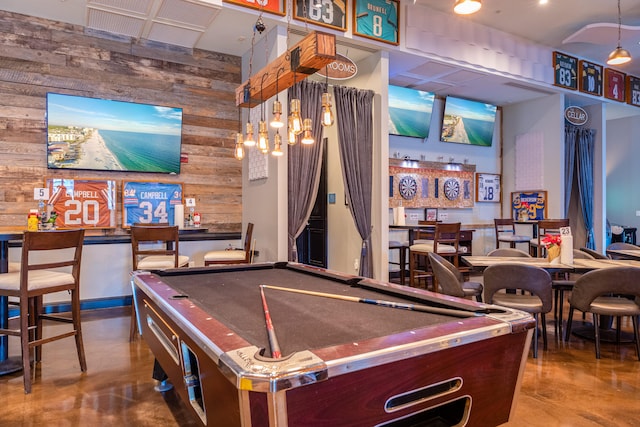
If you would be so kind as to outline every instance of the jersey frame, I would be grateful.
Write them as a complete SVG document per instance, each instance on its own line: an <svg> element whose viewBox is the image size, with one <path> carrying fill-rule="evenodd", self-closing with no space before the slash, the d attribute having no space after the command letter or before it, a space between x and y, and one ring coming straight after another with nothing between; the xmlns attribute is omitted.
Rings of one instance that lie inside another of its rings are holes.
<svg viewBox="0 0 640 427"><path fill-rule="evenodd" d="M399 45L400 11L400 2L397 0L353 0L353 34L374 40L394 45ZM392 17L387 17L387 20L381 19L369 28L362 19L369 15L365 12L359 12L363 6L367 10L367 4L372 2L384 3L393 5L395 14L395 24L392 20Z"/></svg>

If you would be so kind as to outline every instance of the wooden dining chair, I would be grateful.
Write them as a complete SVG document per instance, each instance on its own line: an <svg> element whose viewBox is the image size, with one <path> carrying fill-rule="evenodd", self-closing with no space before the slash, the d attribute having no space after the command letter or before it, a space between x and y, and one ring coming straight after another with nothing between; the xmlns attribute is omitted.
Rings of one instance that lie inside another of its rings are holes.
<svg viewBox="0 0 640 427"><path fill-rule="evenodd" d="M19 320L17 328L0 328L0 334L20 337L24 388L25 393L30 393L32 389L32 369L30 359L31 350L34 349L34 364L40 362L42 357L42 345L57 340L74 336L81 371L85 373L87 369L82 337L80 311L80 272L84 233L83 229L41 232L24 232L20 271L0 274L0 295L17 298L19 309ZM43 295L67 290L71 296L71 318L50 314L45 314L43 310ZM73 325L71 330L54 330L55 335L43 337L43 320L55 321Z"/></svg>
<svg viewBox="0 0 640 427"><path fill-rule="evenodd" d="M190 260L188 256L179 255L179 231L178 226L170 226L167 224L137 224L131 227L132 263L133 271L140 270L158 270L183 267L188 265ZM130 335L130 341L134 340L138 329L136 316L135 301L132 300Z"/></svg>
<svg viewBox="0 0 640 427"><path fill-rule="evenodd" d="M244 244L242 249L221 250L211 251L207 252L204 256L204 262L205 266L220 264L246 264L252 262L252 256L253 252L251 246L251 242L254 225L253 223L248 223L245 235Z"/></svg>
<svg viewBox="0 0 640 427"><path fill-rule="evenodd" d="M411 245L409 249L410 286L416 286L419 279L423 279L427 280L433 277L433 273L429 265L428 256L430 252L436 253L448 259L457 269L459 264L459 245L460 227L461 223L437 223L433 235L433 240L426 240L422 242Z"/></svg>
<svg viewBox="0 0 640 427"><path fill-rule="evenodd" d="M515 227L514 220L509 218L500 219L495 217L494 221L494 225L496 237L496 250L500 247L501 242L509 243L509 248L516 248L516 243L528 243L532 237L524 235L517 235L515 232Z"/></svg>
<svg viewBox="0 0 640 427"><path fill-rule="evenodd" d="M539 220L537 227L537 236L529 240L529 251L532 256L541 257L546 257L546 252L542 240L547 234L550 235L560 234L559 228L571 226L570 225L569 219L548 219L546 220Z"/></svg>

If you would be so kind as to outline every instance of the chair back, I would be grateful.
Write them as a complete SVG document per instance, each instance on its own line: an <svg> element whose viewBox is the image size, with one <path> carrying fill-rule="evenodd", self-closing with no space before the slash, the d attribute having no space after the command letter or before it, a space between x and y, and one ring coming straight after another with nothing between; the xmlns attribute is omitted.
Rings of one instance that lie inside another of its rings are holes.
<svg viewBox="0 0 640 427"><path fill-rule="evenodd" d="M611 243L607 248L607 250L640 250L639 246L624 242L614 242L616 243Z"/></svg>
<svg viewBox="0 0 640 427"><path fill-rule="evenodd" d="M456 267L441 256L430 251L428 254L430 264L434 275L442 293L448 295L458 297L466 297L462 286L463 277L459 270Z"/></svg>
<svg viewBox="0 0 640 427"><path fill-rule="evenodd" d="M20 284L21 290L26 292L28 288L28 276L31 271L56 269L64 267L70 268L75 286L79 283L80 269L84 237L84 229L75 229L73 230L60 230L43 232L31 231L25 231L23 239L22 254L20 276ZM40 262L43 257L38 257L34 254L38 252L44 255L50 252L52 256L46 256L46 261ZM61 287L69 290L69 286L74 284L67 284ZM49 286L47 292L53 292Z"/></svg>
<svg viewBox="0 0 640 427"><path fill-rule="evenodd" d="M556 235L560 234L560 228L570 226L569 219L547 219L538 221L537 239L535 239L537 242L535 246L537 247L537 256L539 257L543 256L543 249L544 245L541 240L547 235Z"/></svg>
<svg viewBox="0 0 640 427"><path fill-rule="evenodd" d="M252 241L252 236L254 225L253 223L248 223L247 225L247 229L245 235L243 250L245 251L245 263L247 263L251 262L252 254L252 249L251 245Z"/></svg>
<svg viewBox="0 0 640 427"><path fill-rule="evenodd" d="M584 252L578 249L573 249L573 258L576 259L596 259L591 254Z"/></svg>
<svg viewBox="0 0 640 427"><path fill-rule="evenodd" d="M531 255L521 250L513 248L500 248L490 251L486 256L505 257L524 257L531 258Z"/></svg>
<svg viewBox="0 0 640 427"><path fill-rule="evenodd" d="M586 253L593 257L595 259L609 259L611 258L607 256L600 253L596 251L585 247L581 247L579 250L582 252Z"/></svg>
<svg viewBox="0 0 640 427"><path fill-rule="evenodd" d="M137 270L140 259L147 256L172 256L174 259L174 268L179 268L179 235L178 226L174 226L153 224L136 224L131 227L131 234L133 270Z"/></svg>
<svg viewBox="0 0 640 427"><path fill-rule="evenodd" d="M640 305L640 286L638 286L638 277L640 277L640 268L636 267L613 267L609 268L593 270L582 275L578 278L574 286L570 299L571 305L581 311L589 311L591 303L598 297L612 294L616 295L635 296L635 302Z"/></svg>
<svg viewBox="0 0 640 427"><path fill-rule="evenodd" d="M434 251L439 254L439 245L444 245L451 246L455 248L455 253L458 253L459 249L459 241L461 222L455 223L437 223L434 233Z"/></svg>
<svg viewBox="0 0 640 427"><path fill-rule="evenodd" d="M515 228L513 219L507 218L502 219L496 218L494 220L494 224L496 235L497 236L504 233L509 233L513 235L515 234Z"/></svg>
<svg viewBox="0 0 640 427"><path fill-rule="evenodd" d="M416 228L414 231L414 242L417 240L433 240L434 238L435 228L438 223L437 221L433 221L419 220L418 223L419 226L422 226L422 228Z"/></svg>
<svg viewBox="0 0 640 427"><path fill-rule="evenodd" d="M485 301L492 303L494 294L498 291L504 289L519 289L530 292L541 300L542 304L542 312L549 312L552 307L552 279L549 273L545 270L536 266L521 264L496 264L486 268L483 275L484 283Z"/></svg>

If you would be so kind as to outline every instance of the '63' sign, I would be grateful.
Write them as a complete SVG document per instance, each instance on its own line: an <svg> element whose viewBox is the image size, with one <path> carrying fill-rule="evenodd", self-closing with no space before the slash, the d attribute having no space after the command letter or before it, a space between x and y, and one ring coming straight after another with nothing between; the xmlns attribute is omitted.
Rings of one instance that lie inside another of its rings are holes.
<svg viewBox="0 0 640 427"><path fill-rule="evenodd" d="M116 226L116 219L115 215L116 183L112 180L93 180L71 179L47 178L46 185L51 196L48 203L57 215L55 226L65 228L112 228Z"/></svg>
<svg viewBox="0 0 640 427"><path fill-rule="evenodd" d="M176 183L140 182L131 182L123 182L123 226L130 226L136 224L147 224L168 223L171 225L179 225L174 223L175 209L175 205L182 204L182 184Z"/></svg>

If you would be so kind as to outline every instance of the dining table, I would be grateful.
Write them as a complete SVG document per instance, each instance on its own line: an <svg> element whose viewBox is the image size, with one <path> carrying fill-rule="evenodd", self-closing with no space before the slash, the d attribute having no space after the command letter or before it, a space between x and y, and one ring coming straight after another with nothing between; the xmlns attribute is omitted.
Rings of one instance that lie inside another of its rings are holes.
<svg viewBox="0 0 640 427"><path fill-rule="evenodd" d="M618 258L622 259L635 260L640 260L640 249L610 249L612 250L607 249L606 251L607 255Z"/></svg>
<svg viewBox="0 0 640 427"><path fill-rule="evenodd" d="M22 370L22 361L20 356L8 357L8 335L0 335L0 375L5 375ZM9 254L9 242L13 240L23 240L24 230L0 230L0 274L8 272ZM8 297L4 296L0 296L0 328L7 329L9 322L9 318Z"/></svg>

